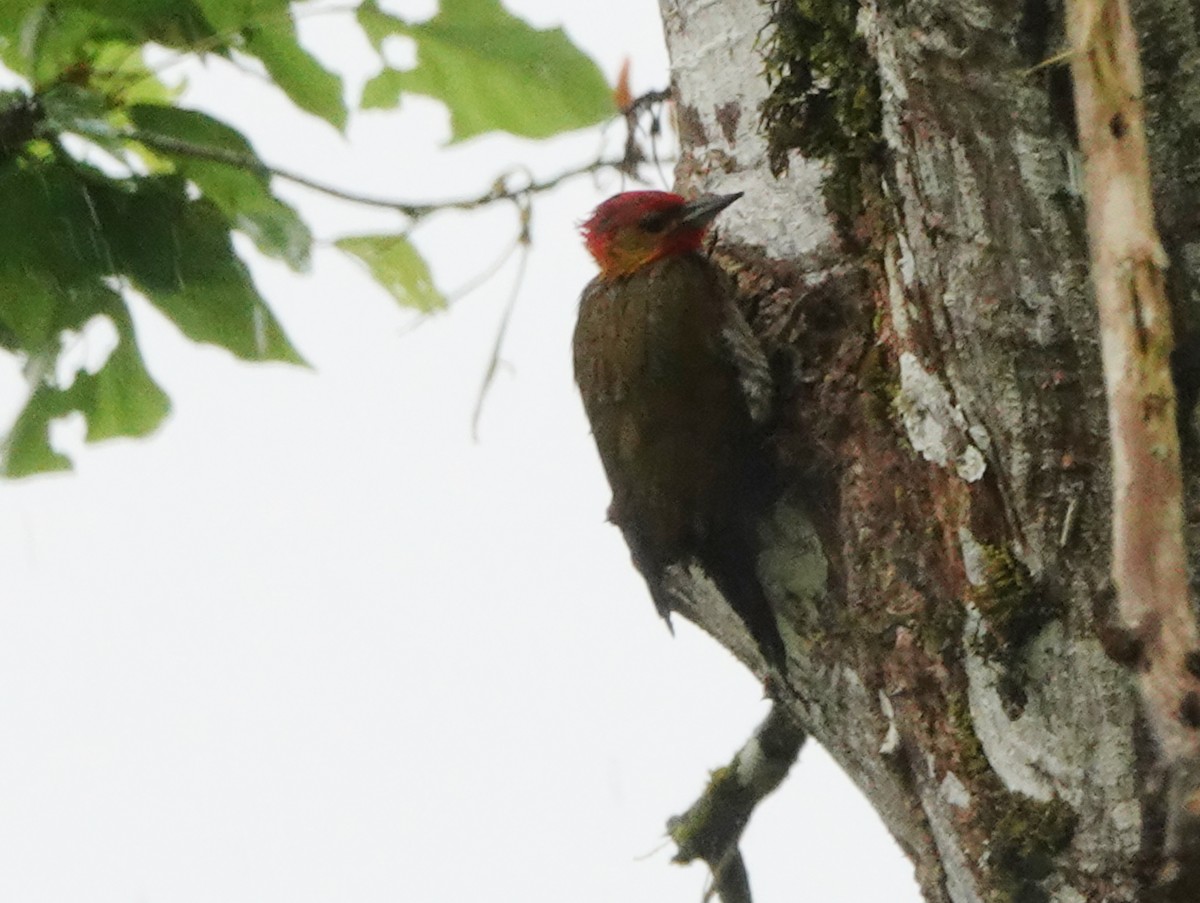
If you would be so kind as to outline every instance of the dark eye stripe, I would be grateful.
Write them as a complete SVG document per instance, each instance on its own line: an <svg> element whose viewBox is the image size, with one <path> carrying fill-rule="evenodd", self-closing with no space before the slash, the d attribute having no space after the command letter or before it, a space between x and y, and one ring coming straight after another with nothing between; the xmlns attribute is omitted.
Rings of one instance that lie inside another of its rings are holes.
<svg viewBox="0 0 1200 903"><path fill-rule="evenodd" d="M658 211L646 215L640 219L639 226L643 231L654 233L662 231L668 224L671 218L669 213L664 211Z"/></svg>

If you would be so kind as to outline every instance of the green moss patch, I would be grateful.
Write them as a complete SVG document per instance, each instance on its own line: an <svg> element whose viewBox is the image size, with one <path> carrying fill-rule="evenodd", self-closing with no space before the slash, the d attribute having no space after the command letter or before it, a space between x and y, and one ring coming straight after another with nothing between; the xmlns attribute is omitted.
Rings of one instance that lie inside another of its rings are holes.
<svg viewBox="0 0 1200 903"><path fill-rule="evenodd" d="M787 170L789 150L797 149L807 158L826 160L834 169L825 186L826 200L836 214L851 221L862 207L864 166L877 158L882 147L879 81L876 64L856 26L859 5L851 0L771 0L771 23L764 41L765 73L772 90L760 113L768 140L770 165L776 176Z"/></svg>
<svg viewBox="0 0 1200 903"><path fill-rule="evenodd" d="M1050 899L1037 883L1050 875L1053 869L1053 860L1070 842L1075 832L1077 817L1069 805L1058 799L1043 802L1018 794L1011 794L995 802L1000 812L988 841L992 867L1000 873L997 885L1001 892L1001 900L1017 903L1041 903Z"/></svg>
<svg viewBox="0 0 1200 903"><path fill-rule="evenodd" d="M1057 615L1057 609L1044 600L1027 568L1005 546L983 546L985 582L973 590L972 600L979 609L991 632L1002 645L1011 648L1019 647L1034 636L1046 622Z"/></svg>

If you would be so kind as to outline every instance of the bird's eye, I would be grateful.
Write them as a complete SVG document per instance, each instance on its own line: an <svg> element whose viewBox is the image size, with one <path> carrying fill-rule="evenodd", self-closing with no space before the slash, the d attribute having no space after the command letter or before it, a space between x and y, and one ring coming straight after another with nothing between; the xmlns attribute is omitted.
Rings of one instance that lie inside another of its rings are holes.
<svg viewBox="0 0 1200 903"><path fill-rule="evenodd" d="M664 211L657 211L643 216L639 221L639 227L644 231L650 233L657 233L666 228L670 221L671 217L669 213Z"/></svg>

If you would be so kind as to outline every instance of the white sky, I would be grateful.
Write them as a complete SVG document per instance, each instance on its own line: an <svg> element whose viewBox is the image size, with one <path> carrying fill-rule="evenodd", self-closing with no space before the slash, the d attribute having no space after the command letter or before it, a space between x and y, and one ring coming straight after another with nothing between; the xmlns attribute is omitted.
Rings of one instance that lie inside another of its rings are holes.
<svg viewBox="0 0 1200 903"><path fill-rule="evenodd" d="M592 271L573 226L620 183L608 176L598 187L584 180L537 201L534 251L505 349L507 362L486 407L480 444L470 441L471 410L513 275L513 263L452 311L407 331L408 317L340 255L323 250L309 279L259 261L255 277L314 371L239 364L223 351L191 345L154 311L139 306L136 319L149 367L174 399L174 414L154 439L84 448L75 473L0 485L0 726L0 900L9 903L368 903L375 901L699 901L704 869L671 867L662 824L693 802L711 768L724 764L766 712L758 684L725 651L684 622L670 638L605 513L608 494L569 372L569 341L578 293ZM402 197L452 197L482 190L506 164L527 163L542 176L595 155L597 138L588 133L537 146L499 137L444 150L445 116L434 103L406 100L403 115L361 117L345 142L326 126L279 115L271 90L216 67L193 77L189 103L214 109L248 130L265 159L353 188ZM818 747L808 745L787 783L757 813L743 844L757 901L917 901L912 871L869 808ZM509 6L541 26L562 22L613 78L624 55L633 57L635 90L663 86L668 74L656 4L648 0L564 4L526 0ZM417 233L444 290L464 284L496 258L515 233L510 210L443 218ZM375 63L334 17L306 24L314 48L361 78ZM324 238L371 230L385 219L291 190ZM0 372L0 410L20 402L18 371L7 361Z"/></svg>

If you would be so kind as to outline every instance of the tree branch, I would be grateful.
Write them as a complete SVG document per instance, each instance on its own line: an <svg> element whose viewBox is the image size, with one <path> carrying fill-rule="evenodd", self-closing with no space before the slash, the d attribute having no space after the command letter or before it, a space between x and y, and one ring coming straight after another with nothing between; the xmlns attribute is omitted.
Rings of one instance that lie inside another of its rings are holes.
<svg viewBox="0 0 1200 903"><path fill-rule="evenodd" d="M1140 688L1146 713L1155 734L1167 772L1168 838L1164 878L1173 885L1180 876L1193 888L1200 875L1200 850L1196 843L1200 801L1200 670L1188 666L1197 660L1200 638L1189 594L1183 537L1182 482L1170 356L1173 348L1172 314L1163 276L1167 261L1155 227L1142 99L1142 78L1136 38L1126 0L1073 0L1067 11L1080 143L1084 156L1092 277L1098 306L1113 462L1113 575L1119 612L1127 628L1139 638L1142 652Z"/></svg>
<svg viewBox="0 0 1200 903"><path fill-rule="evenodd" d="M748 741L735 755L730 764L714 772L702 796L683 814L668 819L667 832L680 848L672 861L684 864L701 858L712 871L714 889L723 903L751 903L748 875L737 845L755 807L782 783L806 738L804 730L794 721L785 707L776 703Z"/></svg>

